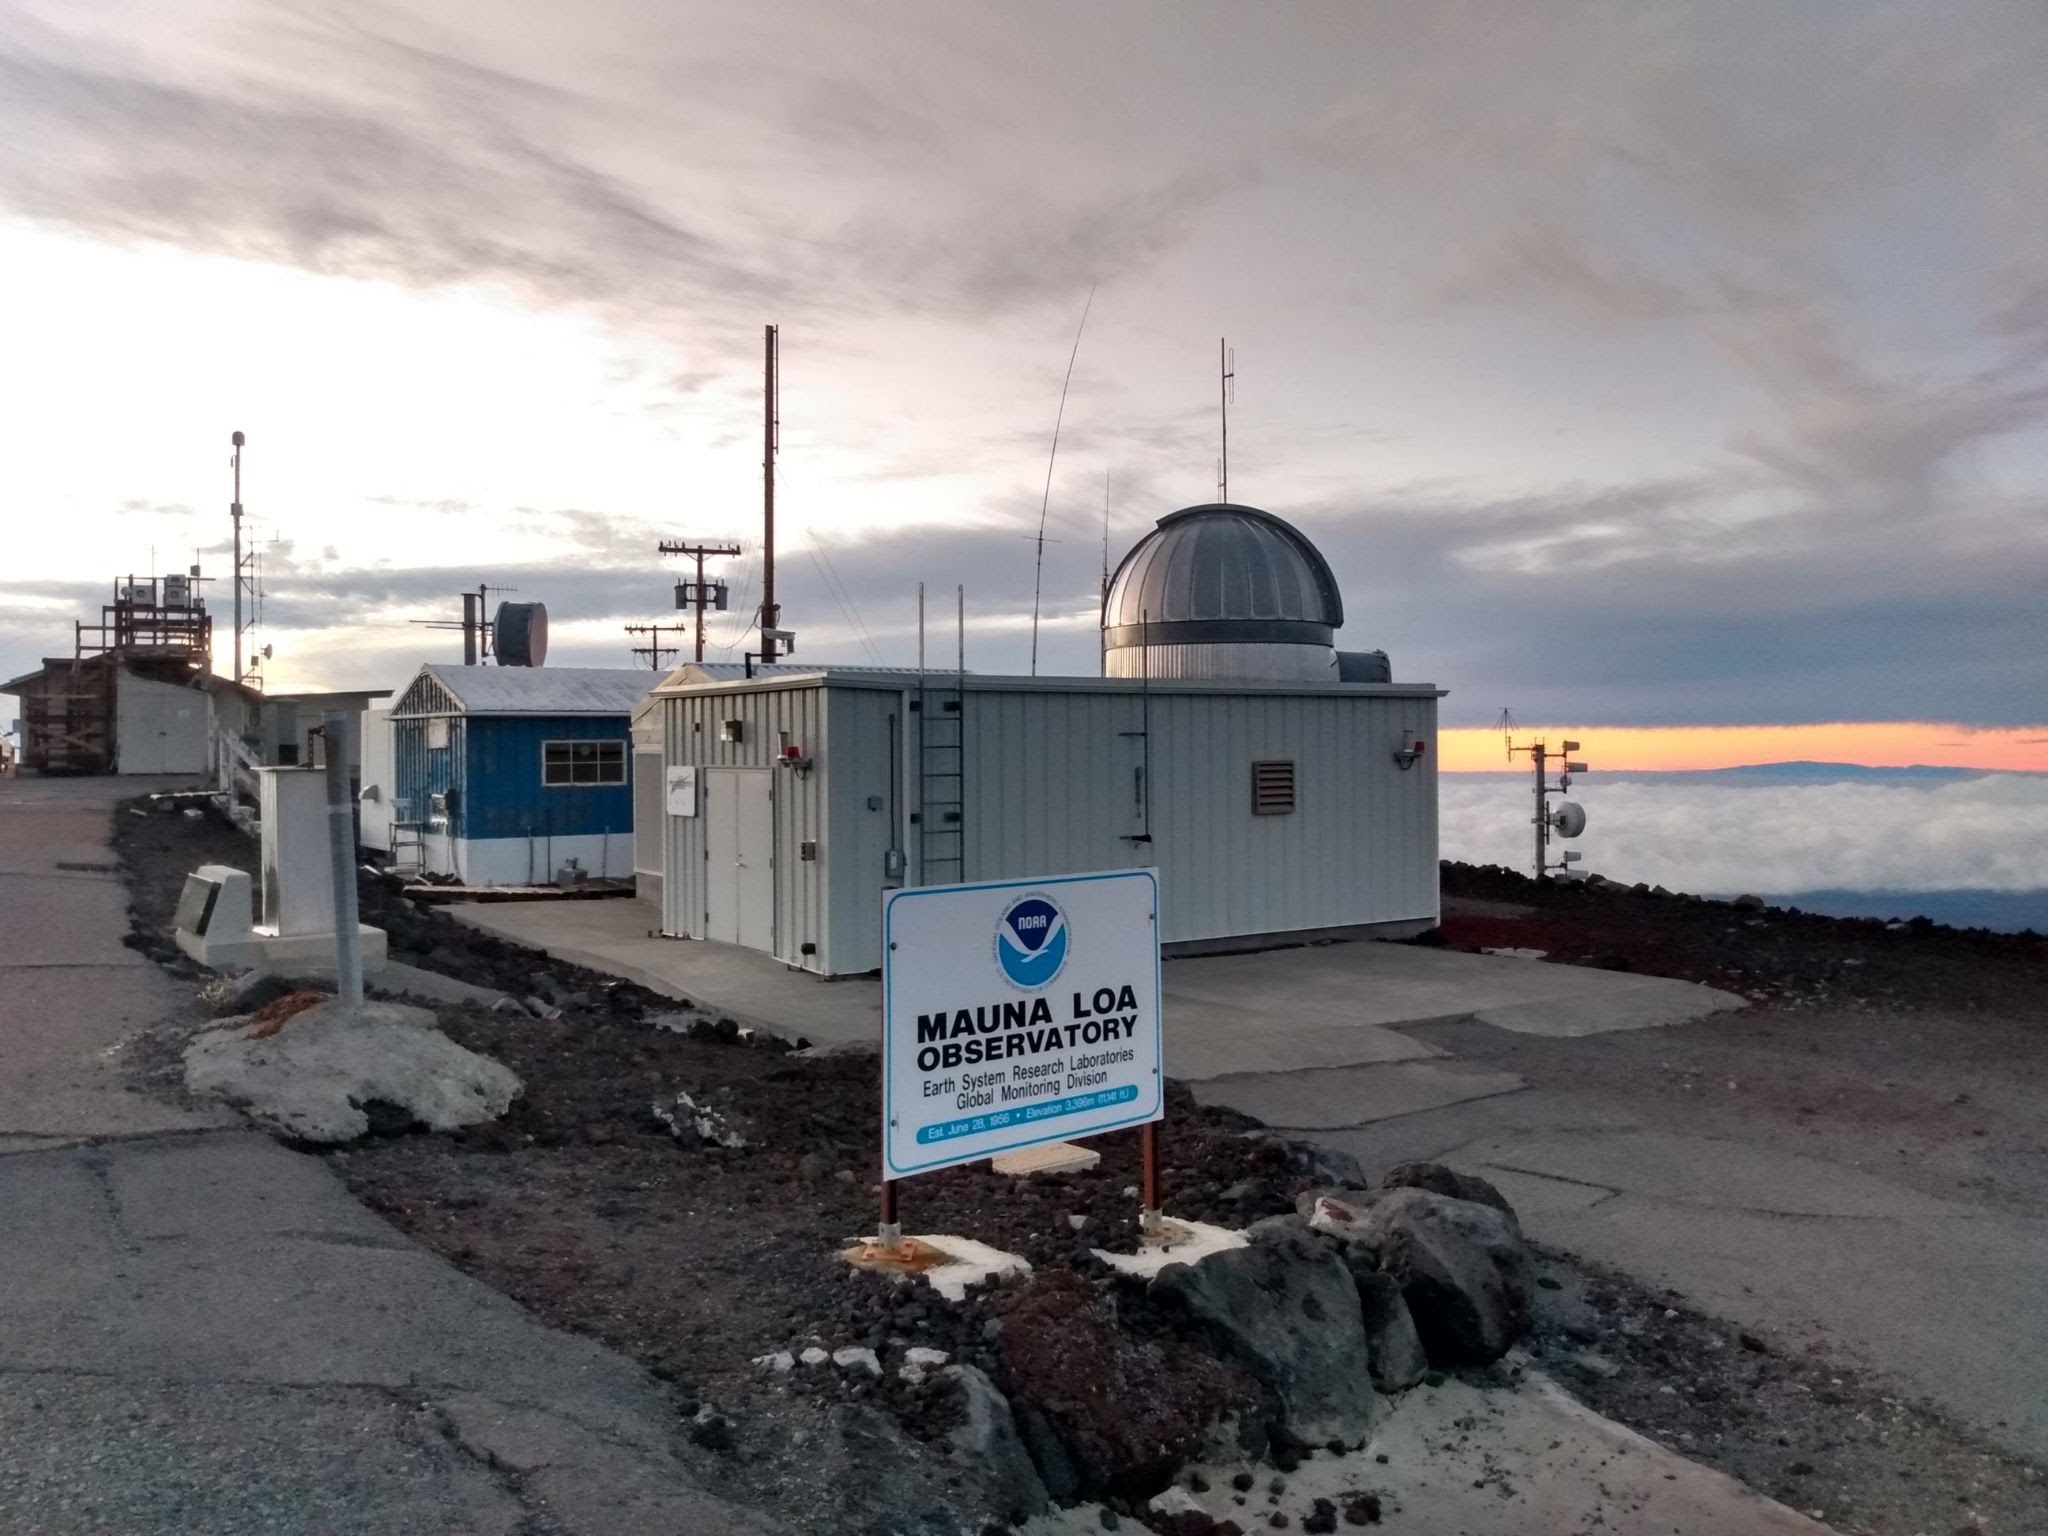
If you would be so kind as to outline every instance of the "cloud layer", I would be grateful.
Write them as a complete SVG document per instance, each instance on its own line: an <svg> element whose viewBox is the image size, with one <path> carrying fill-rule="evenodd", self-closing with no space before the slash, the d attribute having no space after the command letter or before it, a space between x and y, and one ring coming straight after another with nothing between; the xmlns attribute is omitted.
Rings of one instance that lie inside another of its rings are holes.
<svg viewBox="0 0 2048 1536"><path fill-rule="evenodd" d="M2036 890L2048 885L2040 851L2048 846L2048 775L1989 775L1943 784L1847 783L1745 787L1697 782L1583 782L1571 796L1588 810L1588 831L1571 846L1584 852L1583 868L1626 883L1646 882L1688 892L1777 894L1815 890ZM1441 779L1442 851L1446 858L1526 869L1530 860L1530 793L1526 780L1447 774Z"/></svg>
<svg viewBox="0 0 2048 1536"><path fill-rule="evenodd" d="M1448 685L1447 719L1480 724L1497 713L1629 722L1894 718L2048 722L2042 591L2048 589L2048 201L2015 191L2048 183L2048 14L2019 3L1846 7L1817 0L1628 6L1184 5L1172 14L1064 2L1018 9L906 3L889 18L819 0L776 7L459 0L437 8L16 0L0 39L0 219L53 252L46 277L0 298L20 380L0 401L25 450L0 465L0 500L40 510L0 592L0 667L66 648L46 604L112 574L80 566L219 540L217 451L224 424L260 425L273 530L311 557L275 562L271 616L297 678L397 663L416 606L489 577L594 625L660 616L668 581L651 536L751 531L760 324L785 325L785 605L815 658L909 660L914 584L968 587L986 670L1022 668L1051 411L1081 298L1099 284L1054 477L1045 580L1053 665L1087 670L1106 491L1115 548L1215 484L1214 337L1240 347L1232 491L1299 521L1327 550L1345 587L1349 645L1388 648L1402 676ZM371 343L316 318L367 284L454 316L483 295L507 308L486 335L397 313ZM305 343L262 351L241 326L251 279L206 288L177 259L313 276L260 322ZM64 286L70 243L148 255ZM108 284L162 284L110 323ZM215 347L261 358L260 369L195 367ZM160 317L202 311L196 335Z"/></svg>

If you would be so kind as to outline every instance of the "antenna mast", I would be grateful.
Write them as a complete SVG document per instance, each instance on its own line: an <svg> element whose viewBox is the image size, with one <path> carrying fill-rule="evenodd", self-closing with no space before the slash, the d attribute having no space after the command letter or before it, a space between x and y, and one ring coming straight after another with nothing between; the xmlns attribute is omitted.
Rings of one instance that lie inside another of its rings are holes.
<svg viewBox="0 0 2048 1536"><path fill-rule="evenodd" d="M1106 601L1110 579L1109 552L1109 528L1111 493L1111 472L1106 469L1102 524L1102 572L1101 583L1102 597Z"/></svg>
<svg viewBox="0 0 2048 1536"><path fill-rule="evenodd" d="M761 641L760 658L765 665L777 660L780 635L779 605L775 601L774 562L775 468L779 437L778 326L769 323L764 332L764 447L763 470L764 509L763 516L764 535L760 619Z"/></svg>
<svg viewBox="0 0 2048 1536"><path fill-rule="evenodd" d="M1228 347L1226 338L1219 338L1219 389L1221 436L1221 449L1218 468L1219 502L1228 503L1228 409L1234 398L1234 350Z"/></svg>
<svg viewBox="0 0 2048 1536"><path fill-rule="evenodd" d="M244 663L244 638L247 631L254 628L255 587L250 571L256 555L244 556L242 537L243 508L241 498L241 460L246 438L241 430L231 432L233 484L231 515L233 530L233 618L234 622L233 679L239 686L246 683ZM243 598L246 591L250 598L250 617L245 624Z"/></svg>

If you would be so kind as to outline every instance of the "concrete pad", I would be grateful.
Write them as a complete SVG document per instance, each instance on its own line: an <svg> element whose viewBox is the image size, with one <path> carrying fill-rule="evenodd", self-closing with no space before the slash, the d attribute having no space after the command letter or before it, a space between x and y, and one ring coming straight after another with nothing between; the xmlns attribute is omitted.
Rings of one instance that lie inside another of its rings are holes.
<svg viewBox="0 0 2048 1536"><path fill-rule="evenodd" d="M1617 1031L1663 1027L1749 1006L1746 1000L1734 994L1693 983L1660 978L1641 977L1571 996L1486 1008L1475 1013L1479 1021L1511 1032L1552 1037L1578 1037ZM1612 975L1575 967L1551 966L1551 970L1572 970L1582 974Z"/></svg>
<svg viewBox="0 0 2048 1536"><path fill-rule="evenodd" d="M1027 1177L1034 1174L1090 1171L1100 1164L1101 1158L1099 1151L1068 1142L1052 1142L1024 1148L994 1156L989 1162L996 1173L1012 1177Z"/></svg>
<svg viewBox="0 0 2048 1536"><path fill-rule="evenodd" d="M698 1004L745 1024L789 1037L829 1043L873 1041L880 1035L880 986L876 978L823 979L790 967L760 952L712 942L658 937L659 913L652 905L635 899L575 902L508 902L452 904L445 911L472 927L564 960L633 981L663 995Z"/></svg>
<svg viewBox="0 0 2048 1536"><path fill-rule="evenodd" d="M1339 1129L1516 1092L1527 1086L1522 1076L1452 1063L1408 1061L1373 1066L1215 1078L1191 1084L1195 1098L1202 1104L1224 1104L1281 1129Z"/></svg>
<svg viewBox="0 0 2048 1536"><path fill-rule="evenodd" d="M1443 1055L1442 1050L1382 1025L1338 1016L1329 1011L1296 1002L1283 982L1260 1011L1176 991L1169 980L1165 995L1166 1063L1169 1075L1190 1081L1278 1070L1326 1069L1431 1058Z"/></svg>
<svg viewBox="0 0 2048 1536"><path fill-rule="evenodd" d="M944 1262L922 1268L903 1269L887 1260L894 1251L883 1249L877 1239L864 1237L849 1239L849 1246L840 1253L842 1260L857 1268L908 1274L925 1281L949 1301L961 1302L969 1288L996 1278L1030 1273L1031 1265L1024 1258L975 1240L951 1234L905 1234L900 1241L906 1246L915 1245L943 1256Z"/></svg>
<svg viewBox="0 0 2048 1536"><path fill-rule="evenodd" d="M1163 974L1168 1072L1188 1081L1255 1072L1435 1058L1444 1053L1401 1032L1403 1026L1479 1015L1512 1030L1563 1035L1660 1026L1743 1004L1734 996L1686 982L1386 943L1363 941L1167 961ZM826 982L758 952L710 942L655 938L660 916L651 905L634 900L579 903L515 902L456 904L450 914L478 929L729 1015L743 1023L819 1042L869 1042L880 1035L880 987L872 976Z"/></svg>
<svg viewBox="0 0 2048 1536"><path fill-rule="evenodd" d="M1196 1264L1209 1256L1249 1246L1246 1233L1196 1221L1165 1217L1157 1240L1143 1240L1135 1252L1126 1254L1099 1249L1090 1250L1099 1261L1127 1278L1149 1281L1168 1265L1177 1263Z"/></svg>

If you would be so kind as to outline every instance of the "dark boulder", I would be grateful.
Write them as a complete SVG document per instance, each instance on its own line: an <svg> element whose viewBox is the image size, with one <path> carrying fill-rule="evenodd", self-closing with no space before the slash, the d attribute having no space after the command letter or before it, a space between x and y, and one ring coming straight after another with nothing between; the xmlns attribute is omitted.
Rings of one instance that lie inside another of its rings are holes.
<svg viewBox="0 0 2048 1536"><path fill-rule="evenodd" d="M1512 1217L1490 1206L1407 1187L1386 1192L1363 1214L1356 1240L1375 1252L1378 1267L1398 1283L1430 1361L1436 1365L1481 1364L1500 1358L1526 1327L1534 1274L1531 1258Z"/></svg>
<svg viewBox="0 0 2048 1536"><path fill-rule="evenodd" d="M1458 1172L1443 1164L1424 1161L1413 1161L1397 1165L1386 1172L1380 1182L1381 1189L1415 1188L1451 1198L1489 1206L1502 1213L1519 1228L1511 1205L1496 1187L1483 1178Z"/></svg>
<svg viewBox="0 0 2048 1536"><path fill-rule="evenodd" d="M1151 1296L1193 1320L1217 1351L1267 1388L1276 1405L1275 1437L1298 1446L1362 1443L1371 1433L1375 1406L1368 1346L1357 1288L1343 1259L1298 1217L1284 1215L1253 1226L1249 1246L1209 1256L1198 1263L1169 1265L1152 1281Z"/></svg>

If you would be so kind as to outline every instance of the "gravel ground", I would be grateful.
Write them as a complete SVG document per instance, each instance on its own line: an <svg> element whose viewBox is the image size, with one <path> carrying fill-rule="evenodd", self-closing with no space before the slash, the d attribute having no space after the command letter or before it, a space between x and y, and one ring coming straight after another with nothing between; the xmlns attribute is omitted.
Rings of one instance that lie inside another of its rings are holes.
<svg viewBox="0 0 2048 1536"><path fill-rule="evenodd" d="M1697 981L1780 1007L1843 1007L1886 1012L1928 1010L2036 1017L2048 985L2048 936L1946 928L1926 920L1836 919L1760 903L1754 907L1582 882L1538 881L1498 866L1442 865L1445 921L1427 941L1465 950L1513 946L1545 950L1550 962L1579 964Z"/></svg>
<svg viewBox="0 0 2048 1536"><path fill-rule="evenodd" d="M451 1036L514 1067L529 1090L505 1121L457 1136L375 1139L331 1156L358 1195L416 1238L558 1324L602 1339L673 1383L681 1412L713 1414L737 1486L776 1508L810 1510L850 1473L814 1453L847 1405L883 1406L915 1442L947 1431L958 1405L937 1378L909 1385L896 1372L907 1348L925 1345L986 1369L1021 1401L1064 1412L1073 1404L1045 1401L1046 1317L1106 1314L1137 1355L1104 1359L1085 1390L1110 1404L1136 1390L1193 1409L1231 1391L1230 1375L1109 1278L1088 1250L1134 1242L1135 1138L1104 1138L1096 1172L1019 1184L980 1168L955 1169L905 1186L909 1229L963 1232L1026 1255L1046 1279L974 1295L963 1305L843 1267L834 1252L875 1222L875 1058L857 1054L798 1055L635 987L495 941L365 882L365 919L388 925L400 957L472 982L550 998L561 1019L459 1007L442 1014ZM1869 1030L1871 1014L1897 1021L1878 1042L1929 1036L1942 1051L1997 1053L2009 1014L2033 1008L2048 974L2048 940L1821 918L1615 890L1537 885L1507 871L1445 866L1448 904L1475 903L1440 934L1452 947L1530 946L1562 959L1701 980L1773 1002L1663 1069L1647 1091L1689 1096L1776 1049L1800 1069L1753 1073L1818 1135L1912 1106L1931 1148L1973 1116L2003 1126L2006 1107L1940 1102L1831 1057L1823 1025ZM1992 1530L2048 1530L2039 1475L1811 1349L1741 1335L1627 1279L1553 1255L1533 1353L1596 1408L1801 1508L1825 1507L1846 1530L1951 1532L1980 1514ZM1239 1115L1195 1107L1177 1087L1169 1096L1166 1184L1177 1214L1239 1224L1282 1210L1325 1173ZM250 866L252 845L214 818L117 816L118 848L131 873L138 947L171 961L160 938L184 873L208 859ZM675 1135L652 1113L681 1092L714 1109L748 1144L738 1151ZM876 1349L884 1377L827 1366L765 1371L754 1357L811 1347ZM1926 1178L1951 1184L1976 1175L1933 1157ZM1160 1350L1200 1358L1170 1379L1156 1368ZM1981 1198L2032 1200L2034 1189L1991 1182ZM1818 1032L1786 1039L1788 1016Z"/></svg>

